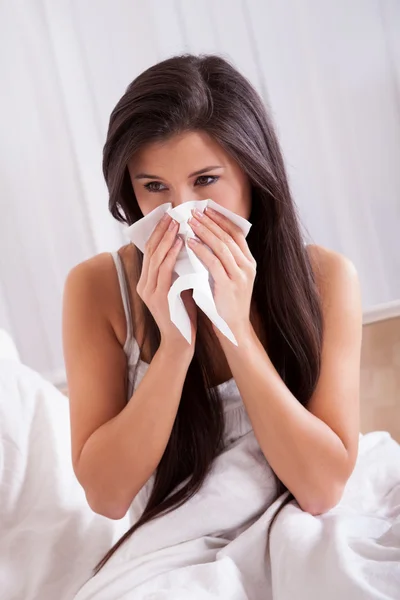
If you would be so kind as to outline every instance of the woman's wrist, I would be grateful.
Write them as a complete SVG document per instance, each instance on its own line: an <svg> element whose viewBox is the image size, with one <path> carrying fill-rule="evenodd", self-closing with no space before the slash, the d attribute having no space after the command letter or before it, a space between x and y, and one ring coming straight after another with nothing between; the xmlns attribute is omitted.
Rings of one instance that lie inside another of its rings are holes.
<svg viewBox="0 0 400 600"><path fill-rule="evenodd" d="M158 350L164 359L171 362L175 367L177 363L185 365L189 365L193 357L193 348L182 336L182 340L178 340L174 341L166 340L161 339L160 345Z"/></svg>

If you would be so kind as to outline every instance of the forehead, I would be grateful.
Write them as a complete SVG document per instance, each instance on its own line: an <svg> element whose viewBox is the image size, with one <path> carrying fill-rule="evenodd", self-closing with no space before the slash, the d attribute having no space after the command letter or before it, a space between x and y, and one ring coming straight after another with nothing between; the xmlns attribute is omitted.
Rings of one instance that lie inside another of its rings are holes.
<svg viewBox="0 0 400 600"><path fill-rule="evenodd" d="M130 172L150 171L162 175L158 171L172 168L183 172L196 170L209 165L228 165L232 163L232 159L226 151L210 136L204 132L199 131L197 132L185 132L174 136L166 140L149 143L145 146L133 156L129 164Z"/></svg>

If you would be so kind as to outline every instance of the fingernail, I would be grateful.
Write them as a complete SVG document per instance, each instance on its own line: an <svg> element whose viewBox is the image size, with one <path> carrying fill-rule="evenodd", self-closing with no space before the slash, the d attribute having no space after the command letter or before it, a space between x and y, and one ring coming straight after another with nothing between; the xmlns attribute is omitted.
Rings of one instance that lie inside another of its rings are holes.
<svg viewBox="0 0 400 600"><path fill-rule="evenodd" d="M203 218L204 214L203 216L203 213L202 213L196 209L194 211L194 215L198 218Z"/></svg>
<svg viewBox="0 0 400 600"><path fill-rule="evenodd" d="M169 219L169 214L167 212L163 215L162 220L163 221L167 221L168 217Z"/></svg>
<svg viewBox="0 0 400 600"><path fill-rule="evenodd" d="M168 230L172 231L175 227L177 223L175 222L177 221L172 220L168 227Z"/></svg>

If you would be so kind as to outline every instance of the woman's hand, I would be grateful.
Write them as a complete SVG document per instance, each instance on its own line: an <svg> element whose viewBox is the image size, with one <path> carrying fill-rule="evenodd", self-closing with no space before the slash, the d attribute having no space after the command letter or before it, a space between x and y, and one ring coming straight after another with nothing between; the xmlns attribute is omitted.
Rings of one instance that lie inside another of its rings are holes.
<svg viewBox="0 0 400 600"><path fill-rule="evenodd" d="M209 270L214 280L214 300L219 314L226 322L236 337L243 332L247 332L250 324L250 310L253 288L256 272L256 262L251 254L242 231L226 217L207 207L204 214L193 211L194 216L189 223L196 235L204 244L197 242L191 237L188 241L190 247ZM219 331L213 326L216 336L220 337Z"/></svg>
<svg viewBox="0 0 400 600"><path fill-rule="evenodd" d="M197 309L190 291L183 292L181 296L189 315L191 322L191 341L190 345L171 321L167 296L172 284L172 275L176 260L182 245L182 240L177 237L178 224L166 213L157 225L145 246L142 271L137 286L137 293L146 305L154 318L159 328L161 336L161 343L169 350L187 352L193 356L195 344L197 325Z"/></svg>

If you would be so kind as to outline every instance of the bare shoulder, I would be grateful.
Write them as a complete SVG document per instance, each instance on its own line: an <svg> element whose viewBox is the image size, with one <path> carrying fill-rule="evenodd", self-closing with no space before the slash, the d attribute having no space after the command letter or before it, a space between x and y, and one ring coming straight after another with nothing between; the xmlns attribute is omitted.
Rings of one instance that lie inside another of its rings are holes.
<svg viewBox="0 0 400 600"><path fill-rule="evenodd" d="M81 300L92 299L96 299L96 306L107 306L109 299L117 282L117 276L113 259L110 253L101 253L82 262L72 268L67 277L65 285L65 292L67 295L71 294L80 296Z"/></svg>
<svg viewBox="0 0 400 600"><path fill-rule="evenodd" d="M308 245L307 250L317 286L320 293L323 304L330 304L329 299L338 294L342 294L359 295L359 283L357 270L353 262L343 255L339 253L319 245Z"/></svg>
<svg viewBox="0 0 400 600"><path fill-rule="evenodd" d="M348 276L357 277L357 272L354 264L350 259L339 253L320 245L313 244L307 246L307 250L315 275L323 278L332 275L341 273Z"/></svg>
<svg viewBox="0 0 400 600"><path fill-rule="evenodd" d="M109 279L115 270L113 259L111 253L105 252L94 256L78 264L71 269L66 280L69 284L89 287L89 288L103 284L105 279Z"/></svg>
<svg viewBox="0 0 400 600"><path fill-rule="evenodd" d="M82 262L72 268L66 279L64 291L64 306L78 304L82 310L89 310L110 323L119 341L123 344L126 337L126 322L116 267L112 255L106 252L101 253ZM128 249L125 245L119 250L125 269L132 258L133 253L128 253Z"/></svg>

